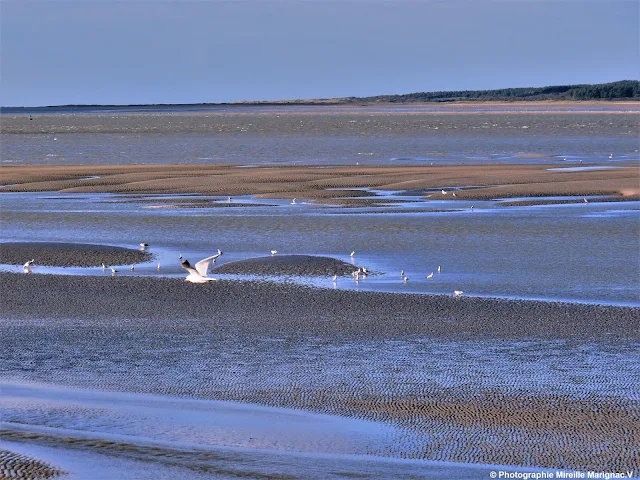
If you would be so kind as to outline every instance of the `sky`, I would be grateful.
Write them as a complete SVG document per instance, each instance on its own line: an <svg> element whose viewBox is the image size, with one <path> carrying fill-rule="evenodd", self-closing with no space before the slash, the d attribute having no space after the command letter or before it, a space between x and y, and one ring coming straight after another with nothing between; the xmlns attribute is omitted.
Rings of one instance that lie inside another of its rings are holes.
<svg viewBox="0 0 640 480"><path fill-rule="evenodd" d="M233 101L344 97L435 91L597 83L640 78L640 0L249 0L204 1L26 0L0 0L0 106L32 106L82 104L212 103Z"/></svg>

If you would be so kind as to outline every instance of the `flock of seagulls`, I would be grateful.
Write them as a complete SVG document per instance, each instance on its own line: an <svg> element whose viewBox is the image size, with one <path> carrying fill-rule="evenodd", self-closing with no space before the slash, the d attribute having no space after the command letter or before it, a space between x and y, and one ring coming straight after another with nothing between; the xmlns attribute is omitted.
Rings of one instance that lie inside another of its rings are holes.
<svg viewBox="0 0 640 480"><path fill-rule="evenodd" d="M180 254L179 258L181 265L189 274L183 281L193 283L205 283L218 280L208 276L210 265L216 261L223 253L219 248L217 254L204 258L193 265ZM351 273L356 283L368 275L369 271L366 267L359 267ZM23 264L23 269L24 273L31 273L34 265L35 259L31 259ZM110 270L112 276L115 276L120 271L101 262L102 271ZM400 275L404 283L408 282L409 278L402 268ZM459 290L455 290L453 295L457 297L461 296L464 292ZM333 275L332 280L335 288L338 280L338 275ZM139 246L143 250L150 246L146 243L140 243ZM434 276L434 271L425 277L431 280ZM277 250L270 250L271 255L277 255ZM130 271L135 271L135 263L130 266ZM355 255L355 250L350 253L352 260ZM437 266L437 272L441 274L441 266ZM161 264L157 262L157 269L159 272Z"/></svg>

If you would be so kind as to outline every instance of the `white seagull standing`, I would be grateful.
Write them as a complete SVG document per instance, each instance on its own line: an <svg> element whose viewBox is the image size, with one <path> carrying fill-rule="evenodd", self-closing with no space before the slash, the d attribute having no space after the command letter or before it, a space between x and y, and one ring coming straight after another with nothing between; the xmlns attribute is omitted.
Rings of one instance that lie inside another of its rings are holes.
<svg viewBox="0 0 640 480"><path fill-rule="evenodd" d="M425 277L428 279L429 279L433 278L434 274L434 272L431 272L430 274Z"/></svg>
<svg viewBox="0 0 640 480"><path fill-rule="evenodd" d="M297 204L296 203L296 198L293 198L292 202L290 203L293 205Z"/></svg>
<svg viewBox="0 0 640 480"><path fill-rule="evenodd" d="M438 266L437 271L439 273L441 273L441 266Z"/></svg>
<svg viewBox="0 0 640 480"><path fill-rule="evenodd" d="M140 243L139 246L141 250L145 250L149 245L150 244L144 243Z"/></svg>
<svg viewBox="0 0 640 480"><path fill-rule="evenodd" d="M350 257L354 257L355 253L355 251L353 251L350 253Z"/></svg>
<svg viewBox="0 0 640 480"><path fill-rule="evenodd" d="M278 251L274 249L275 250L272 250L270 251L271 255L275 255L279 252Z"/></svg>
<svg viewBox="0 0 640 480"><path fill-rule="evenodd" d="M107 269L107 267L104 263L103 261L102 263L102 267L103 271Z"/></svg>
<svg viewBox="0 0 640 480"><path fill-rule="evenodd" d="M119 272L119 271L113 268L109 268L111 269L111 275L113 276L117 275L115 274Z"/></svg>
<svg viewBox="0 0 640 480"><path fill-rule="evenodd" d="M203 283L211 281L216 281L216 278L208 278L207 274L209 266L214 259L221 255L217 254L218 255L211 256L201 260L195 264L195 267L190 264L186 259L181 262L182 267L190 273L184 280L186 282L199 283Z"/></svg>
<svg viewBox="0 0 640 480"><path fill-rule="evenodd" d="M24 273L31 273L32 271L32 264L33 264L35 260L33 259L29 261L28 260L25 264L24 262L23 269Z"/></svg>
<svg viewBox="0 0 640 480"><path fill-rule="evenodd" d="M463 291L455 290L454 292L454 296L457 297L461 296L464 292Z"/></svg>

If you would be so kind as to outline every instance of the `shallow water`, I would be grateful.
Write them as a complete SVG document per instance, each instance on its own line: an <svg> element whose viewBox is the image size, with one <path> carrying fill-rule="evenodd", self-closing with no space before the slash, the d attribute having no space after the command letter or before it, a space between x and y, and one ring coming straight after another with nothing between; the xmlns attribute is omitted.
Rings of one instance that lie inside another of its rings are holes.
<svg viewBox="0 0 640 480"><path fill-rule="evenodd" d="M529 453L581 451L582 437L569 439L565 432L511 428L500 423L466 427L436 419L409 426L349 402L451 397L461 404L483 395L612 402L637 411L640 353L636 343L604 338L600 342L487 340L469 341L398 337L386 340L354 342L337 338L253 337L223 322L179 324L159 314L152 324L116 318L107 326L88 320L17 319L0 322L0 381L3 428L52 434L53 443L0 441L0 446L50 461L74 473L70 478L168 478L227 478L290 475L294 478L487 478L493 467L403 460L406 456L487 463L480 450L497 458L530 458L500 454L505 449L524 444ZM188 197L36 193L2 193L0 241L44 241L106 244L134 248L146 241L155 261L130 269L122 265L119 275L185 277L178 256L194 261L223 250L217 265L267 254L274 248L281 254L313 254L340 258L376 272L360 280L299 277L277 278L330 288L448 294L461 289L468 295L640 305L640 202L601 202L589 196L589 203L503 207L499 202L430 200L397 192L372 192L402 202L374 208L346 208L235 196L231 202L270 204L274 207L184 208ZM0 158L4 164L230 163L240 165L285 164L344 164L563 163L570 169L617 167L621 161L639 161L637 132L640 124L637 106L615 115L607 104L596 114L574 106L562 112L539 106L473 107L474 115L454 115L450 106L353 108L339 112L293 106L281 117L277 108L175 110L119 109L106 113L67 111L57 114L34 111L34 121L19 113L4 111ZM135 455L102 455L99 448L70 448L62 438L84 436L99 440L125 441L139 450ZM99 268L43 267L36 264L33 274L110 275ZM314 426L316 436L303 436L290 418L303 418L302 429L319 417L302 410L332 414ZM207 410L205 429L194 416L195 404ZM272 407L226 405L211 400L268 404ZM596 432L597 441L609 442L609 430ZM505 442L494 449L483 450L492 438ZM195 442L199 452L175 452ZM161 450L151 453L143 448L153 442ZM399 275L402 269L410 279L405 284ZM21 272L22 266L0 266Z"/></svg>
<svg viewBox="0 0 640 480"><path fill-rule="evenodd" d="M363 165L530 163L580 163L636 161L640 158L638 137L640 122L637 105L612 109L598 106L599 113L587 113L578 107L567 107L562 113L551 107L506 107L496 110L488 106L468 107L462 111L473 113L456 115L458 110L445 107L404 108L400 107L339 109L288 107L279 108L175 109L169 112L130 112L116 115L112 112L36 114L30 122L27 115L2 114L3 127L0 154L3 163L20 164L111 164L226 163L242 165L253 164L358 164Z"/></svg>
<svg viewBox="0 0 640 480"><path fill-rule="evenodd" d="M193 262L215 253L219 247L225 253L216 264L268 255L273 248L281 254L308 254L335 257L366 267L375 273L355 283L352 278L340 278L335 287L367 290L450 294L457 289L468 295L640 305L640 260L638 256L640 206L638 202L599 202L593 197L589 203L511 207L500 207L498 202L480 202L458 201L427 200L399 205L404 213L393 213L399 206L351 209L236 197L231 201L268 203L274 207L184 208L189 197L175 197L175 204L182 208L171 208L172 198L84 194L12 193L2 195L2 241L47 241L81 243L103 243L134 248L143 241L150 244L148 251L157 256L154 262L136 266L132 273L127 265L120 268L122 274L184 276L178 258L180 254ZM55 269L35 266L34 273L105 274L101 269ZM330 279L297 278L293 280L320 286L334 287ZM408 205L412 209L420 206L445 211L405 213ZM400 276L401 269L410 280L403 282ZM403 198L388 194L385 198Z"/></svg>

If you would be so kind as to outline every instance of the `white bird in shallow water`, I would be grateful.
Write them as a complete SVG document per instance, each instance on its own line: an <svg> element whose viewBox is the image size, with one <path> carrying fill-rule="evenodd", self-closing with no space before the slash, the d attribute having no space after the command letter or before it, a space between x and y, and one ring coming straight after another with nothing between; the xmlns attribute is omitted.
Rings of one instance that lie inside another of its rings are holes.
<svg viewBox="0 0 640 480"><path fill-rule="evenodd" d="M111 269L111 275L113 276L117 275L115 274L119 272L119 271L113 268L109 268Z"/></svg>
<svg viewBox="0 0 640 480"><path fill-rule="evenodd" d="M135 264L132 264L130 268L131 271L134 271L135 269Z"/></svg>
<svg viewBox="0 0 640 480"><path fill-rule="evenodd" d="M441 273L441 266L438 266L437 271L439 273Z"/></svg>
<svg viewBox="0 0 640 480"><path fill-rule="evenodd" d="M103 261L102 263L102 267L103 271L107 269L108 268L104 263Z"/></svg>
<svg viewBox="0 0 640 480"><path fill-rule="evenodd" d="M428 279L429 279L433 278L434 274L434 272L431 272L430 274L425 277Z"/></svg>
<svg viewBox="0 0 640 480"><path fill-rule="evenodd" d="M404 283L407 283L409 279L409 278L408 276L404 276L403 279Z"/></svg>
<svg viewBox="0 0 640 480"><path fill-rule="evenodd" d="M442 195L446 195L448 193L444 190L441 190Z"/></svg>
<svg viewBox="0 0 640 480"><path fill-rule="evenodd" d="M464 292L463 291L455 290L454 292L454 296L457 297L461 296Z"/></svg>
<svg viewBox="0 0 640 480"><path fill-rule="evenodd" d="M583 200L585 204L589 202L588 201L586 198L583 198Z"/></svg>
<svg viewBox="0 0 640 480"><path fill-rule="evenodd" d="M160 268L160 264L158 261L157 265L157 269L159 272Z"/></svg>
<svg viewBox="0 0 640 480"><path fill-rule="evenodd" d="M150 244L144 243L140 243L139 246L141 250L145 250L149 245Z"/></svg>
<svg viewBox="0 0 640 480"><path fill-rule="evenodd" d="M297 204L296 203L296 200L298 199L294 198L293 199L291 203L293 205Z"/></svg>
<svg viewBox="0 0 640 480"><path fill-rule="evenodd" d="M275 255L279 252L278 251L274 249L275 250L272 250L270 251L271 255Z"/></svg>
<svg viewBox="0 0 640 480"><path fill-rule="evenodd" d="M337 275L334 275L333 278L333 282L334 284L337 283Z"/></svg>
<svg viewBox="0 0 640 480"><path fill-rule="evenodd" d="M216 278L208 278L207 274L209 266L214 259L218 257L221 253L201 260L195 264L195 267L190 264L188 260L185 260L180 263L182 267L190 273L184 280L185 282L198 283L203 283L211 281L216 281Z"/></svg>
<svg viewBox="0 0 640 480"><path fill-rule="evenodd" d="M350 257L354 257L355 253L355 251L353 251L350 253Z"/></svg>
<svg viewBox="0 0 640 480"><path fill-rule="evenodd" d="M24 273L31 273L32 271L32 264L33 264L35 260L33 259L29 261L28 260L25 264L24 262L23 269Z"/></svg>

